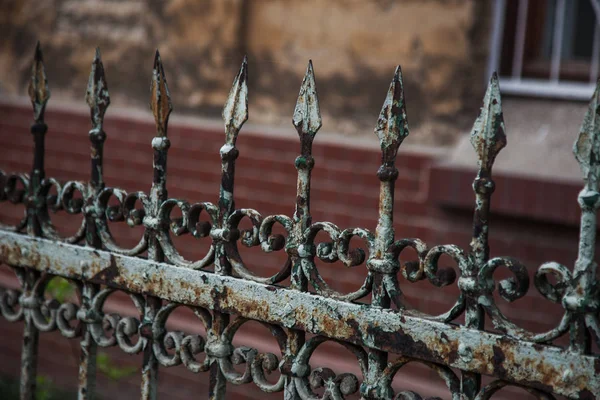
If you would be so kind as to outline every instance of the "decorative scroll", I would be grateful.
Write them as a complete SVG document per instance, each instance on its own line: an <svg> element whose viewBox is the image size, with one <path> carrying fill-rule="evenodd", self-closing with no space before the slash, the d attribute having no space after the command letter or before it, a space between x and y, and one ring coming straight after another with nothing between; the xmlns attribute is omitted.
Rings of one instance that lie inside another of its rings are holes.
<svg viewBox="0 0 600 400"><path fill-rule="evenodd" d="M236 208L234 198L235 162L239 155L235 142L248 116L248 63L244 58L223 110L225 140L221 150L221 182L218 204L169 198L167 190L168 119L173 109L162 59L156 51L150 92L157 133L151 139L154 175L149 192L129 192L109 186L103 177L104 116L111 101L99 49L95 55L85 97L91 113L91 169L89 182L60 182L44 175L45 107L50 96L39 43L35 52L29 91L33 108L34 163L30 174L0 172L0 200L25 205L25 215L16 226L0 225L0 260L14 270L21 284L20 290L0 289L0 313L8 322L24 320L24 341L22 353L21 399L34 399L39 332L60 331L65 337L81 339L79 398L93 398L97 347L117 346L129 354L143 353L141 399L155 399L160 368L182 365L194 373L210 373L209 399L224 399L228 385L254 384L263 392L281 392L285 399L342 399L355 394L367 399L423 399L394 376L408 364L418 363L434 371L446 385L452 399L487 399L506 386L520 387L539 399L553 399L553 393L583 400L600 397L599 356L592 349L600 345L599 293L594 258L597 210L600 205L600 86L595 92L573 151L583 173L584 187L578 198L582 210L579 254L573 269L550 261L541 265L530 278L527 268L515 258L489 258L490 203L495 186L491 175L495 157L507 143L497 75L492 76L470 137L480 165L473 183L475 202L472 240L468 250L451 244L431 246L416 238L397 238L394 231L394 185L399 173L395 165L399 147L409 133L401 69L396 68L375 129L381 148L379 219L374 232L359 227L341 228L326 221L313 221L310 212L311 172L315 166L311 146L322 124L313 65L309 62L291 121L299 133L300 149L294 164L298 171L296 204L293 215L261 215L257 210ZM548 301L562 305L564 312L559 324L546 332L533 333L508 320L496 302L495 291L507 302L517 301L528 292L531 279L537 291ZM402 286L427 279L434 287L457 285L459 292L452 306L440 315L431 315L408 306L402 291ZM355 357L360 376L311 365L311 356L324 342L337 342ZM323 276L319 260L365 271L361 288L349 293L336 292ZM251 271L241 255L240 246L259 247L265 252L286 252L287 260L272 276L260 276ZM278 348L275 354L232 345L236 333L249 321L257 321L274 337ZM202 333L170 331L166 326L170 315L179 307L189 307L204 327ZM78 289L78 305L47 298L47 284L55 275L70 279ZM184 235L211 240L211 247L197 260L183 258L172 238ZM109 314L103 310L107 299L117 291L126 291L138 312L136 316ZM143 228L135 246L125 247L111 234L110 225L119 222ZM65 235L51 223L53 212L65 212L82 221L75 235ZM441 256L449 256L458 265L458 272L437 266ZM400 256L408 247L416 252L416 260L400 263ZM493 275L498 268L507 269L513 276L499 281ZM481 374L497 378L483 387ZM561 348L556 340L567 335L569 344ZM495 333L484 330L486 319L495 327ZM240 229L245 218L250 222L250 229ZM328 238L321 242L316 239L320 232ZM286 234L274 233L278 224Z"/></svg>

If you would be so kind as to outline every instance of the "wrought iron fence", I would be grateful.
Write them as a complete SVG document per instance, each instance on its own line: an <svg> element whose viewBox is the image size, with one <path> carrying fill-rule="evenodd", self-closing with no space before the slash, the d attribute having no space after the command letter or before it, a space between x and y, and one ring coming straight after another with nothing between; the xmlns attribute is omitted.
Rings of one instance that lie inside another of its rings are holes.
<svg viewBox="0 0 600 400"><path fill-rule="evenodd" d="M39 333L58 330L67 337L80 339L79 399L94 398L97 347L117 346L127 353L143 353L141 399L155 399L159 368L182 364L194 373L209 372L210 399L224 398L227 383L236 385L253 383L265 392L281 392L285 399L341 399L357 392L364 399L421 399L421 395L407 390L394 393L391 380L408 363L421 363L437 373L444 381L452 399L487 399L504 386L520 386L539 399L552 399L555 394L577 399L592 399L600 397L600 361L596 349L600 338L599 295L594 257L600 166L600 90L596 89L574 148L586 182L578 200L582 210L579 254L573 269L553 262L544 263L534 274L535 287L547 301L561 304L564 312L558 325L544 333L532 333L511 322L498 307L493 292L510 302L525 296L531 282L526 267L513 258L490 258L488 244L490 201L495 188L491 170L496 156L506 143L497 75L492 77L470 137L479 159L479 170L473 184L476 199L472 239L469 250L446 244L430 248L419 239L395 239L393 221L393 202L397 151L408 130L401 70L397 67L375 129L381 145L379 218L375 232L360 228L341 229L329 222L312 222L310 212L311 171L315 164L310 150L321 121L313 68L309 62L292 119L300 138L300 154L294 162L298 171L297 198L293 216L279 215L263 216L253 209L235 209L233 194L237 136L248 115L247 61L243 61L224 108L225 142L220 151L222 177L218 204L189 202L167 197L167 125L172 106L160 55L156 53L151 88L151 107L156 123L156 136L152 139L154 176L149 194L107 187L103 179L103 119L110 101L99 51L93 61L86 97L91 113L91 173L89 182L70 181L62 184L44 174L45 105L50 97L39 44L35 53L29 90L34 112L32 132L36 149L31 174L1 174L1 199L25 205L25 215L18 225L0 227L0 261L15 270L22 290L0 289L0 312L7 321L24 321L20 388L22 400L34 398ZM406 306L399 281L401 275L406 283L427 280L437 287L456 284L460 291L451 308L439 315L429 315ZM326 341L338 342L356 356L362 377L309 365L313 352ZM364 283L352 293L338 293L327 284L316 265L318 259L365 270ZM277 340L280 356L232 345L233 336L245 322L255 320L266 326ZM287 252L287 261L274 276L258 276L250 271L238 251L238 246L260 246L264 252ZM205 336L166 330L166 321L175 308L189 306L207 330ZM45 300L46 285L56 275L75 281L80 297L79 305ZM201 260L187 260L178 252L172 238L181 235L211 238L212 245ZM139 319L103 312L106 299L117 291L127 292L139 311ZM122 248L109 230L110 223L121 221L144 228L143 235L133 248ZM82 216L81 226L75 235L64 238L51 221L51 210ZM442 254L450 257L458 264L459 276L437 266ZM418 260L401 264L399 254L410 248L416 251ZM497 282L492 274L499 268L510 270L512 277ZM481 385L481 374L495 377L488 385ZM315 236L323 231L329 238L319 244ZM353 237L363 241L362 248L349 245ZM243 219L251 221L251 230L239 228ZM277 224L287 232L287 237L274 233ZM494 330L484 330L484 319L492 322ZM564 336L569 339L563 347L556 342ZM178 208L181 218L171 215Z"/></svg>

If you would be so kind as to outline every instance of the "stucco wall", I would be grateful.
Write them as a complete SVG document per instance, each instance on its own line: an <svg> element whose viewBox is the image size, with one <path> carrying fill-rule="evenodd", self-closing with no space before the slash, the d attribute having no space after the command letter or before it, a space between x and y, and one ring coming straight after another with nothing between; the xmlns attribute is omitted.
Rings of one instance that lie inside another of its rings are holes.
<svg viewBox="0 0 600 400"><path fill-rule="evenodd" d="M94 47L101 47L114 107L146 108L154 48L159 48L164 62L176 112L218 117L233 77L245 52L249 55L251 120L256 123L289 125L296 96L308 59L314 60L325 130L351 134L371 134L396 63L403 65L410 124L414 131L409 142L447 144L472 121L483 92L489 3L472 0L372 1L314 0L301 1L273 0L168 0L164 1L134 0L124 2L113 0L0 0L3 11L0 16L3 34L0 38L0 95L19 95L25 93L29 65L36 39L42 40L50 85L55 99L82 101Z"/></svg>

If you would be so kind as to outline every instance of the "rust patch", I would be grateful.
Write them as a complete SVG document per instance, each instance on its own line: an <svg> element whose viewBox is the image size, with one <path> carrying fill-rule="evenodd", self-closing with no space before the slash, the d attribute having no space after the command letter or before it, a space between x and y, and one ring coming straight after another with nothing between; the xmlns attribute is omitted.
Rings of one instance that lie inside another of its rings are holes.
<svg viewBox="0 0 600 400"><path fill-rule="evenodd" d="M105 268L89 279L93 282L105 283L109 283L114 282L119 275L119 269L116 263L115 259L112 254L110 258L110 263L109 267Z"/></svg>

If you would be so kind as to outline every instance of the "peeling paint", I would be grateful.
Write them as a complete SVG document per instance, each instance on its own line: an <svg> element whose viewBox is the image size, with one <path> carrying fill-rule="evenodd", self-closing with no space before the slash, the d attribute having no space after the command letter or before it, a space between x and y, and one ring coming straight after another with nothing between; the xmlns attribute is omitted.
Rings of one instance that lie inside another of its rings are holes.
<svg viewBox="0 0 600 400"><path fill-rule="evenodd" d="M80 338L79 399L94 399L96 347L116 346L128 353L143 353L141 399L155 400L159 368L183 364L192 372L210 372L209 399L224 399L227 384L253 383L266 392L282 392L286 399L341 399L358 392L365 399L422 398L412 391L393 392L391 382L403 365L418 362L441 376L454 400L487 399L506 385L521 387L540 399L551 399L554 393L578 400L600 397L599 360L591 344L600 342L599 294L594 257L600 169L600 88L595 92L573 151L581 166L585 185L578 198L582 210L579 254L573 270L553 262L544 263L534 274L534 286L546 300L563 305L564 313L558 325L543 333L532 333L514 324L500 310L493 293L510 302L525 296L531 283L526 266L511 257L489 258L490 204L495 187L491 171L498 152L507 144L497 75L492 77L470 137L480 163L473 185L475 200L473 234L469 252L451 244L431 247L418 239L396 239L394 229L394 185L399 173L395 165L399 145L409 135L401 70L397 67L375 128L381 148L379 216L374 234L363 228L342 229L328 222L313 222L310 210L311 172L315 166L311 145L322 124L313 65L309 62L292 118L300 138L296 203L293 215L261 216L256 210L235 208L234 187L237 136L248 117L248 65L244 59L223 109L225 139L220 151L222 176L218 203L195 203L167 197L168 120L172 106L162 61L156 51L151 87L151 106L157 130L152 140L154 176L149 194L106 187L102 174L104 140L103 121L110 100L99 49L95 55L85 97L91 111L91 169L89 182L59 182L44 175L44 112L49 93L39 44L35 53L30 91L35 121L31 128L35 146L33 167L30 175L0 173L0 200L25 204L26 216L16 227L0 225L0 261L13 268L21 283L20 291L0 288L0 314L8 321L24 321L21 385L21 399L34 399L39 332L58 330L68 338ZM452 307L441 315L428 315L406 307L397 274L412 282L427 279L436 287L456 284L460 292ZM356 356L362 377L309 365L315 348L328 341L336 342ZM360 288L352 293L337 293L323 280L316 259L354 267L365 263L366 275ZM277 274L267 277L254 275L246 266L237 245L260 246L265 252L285 251L288 259ZM250 320L259 321L276 338L281 356L231 344L238 329ZM45 300L46 285L55 274L77 282L81 305ZM173 309L189 306L205 328L205 335L169 331L165 325ZM176 249L171 237L187 234L197 238L210 237L213 244L201 260L185 260ZM133 248L121 248L109 232L108 221L143 226L144 234ZM137 317L103 313L104 302L115 291L126 291L139 312ZM63 237L52 224L49 210L79 214L82 224L75 236ZM437 267L442 254L453 258L460 273ZM418 260L401 265L399 259L405 248L415 249ZM499 268L507 269L513 276L497 281L493 274ZM361 239L370 256L362 249L349 247L353 237ZM558 347L553 340L569 335L568 346ZM275 224L280 224L287 235L272 234ZM481 374L496 378L482 388ZM245 217L252 223L249 230L238 228ZM321 244L315 239L321 232L329 237ZM483 329L487 318L497 332ZM170 216L175 207L182 213L180 219ZM371 295L369 305L354 302ZM266 375L276 371L279 377L267 380ZM214 272L202 270L213 264ZM391 362L390 353L400 354ZM465 324L457 321L464 314Z"/></svg>

